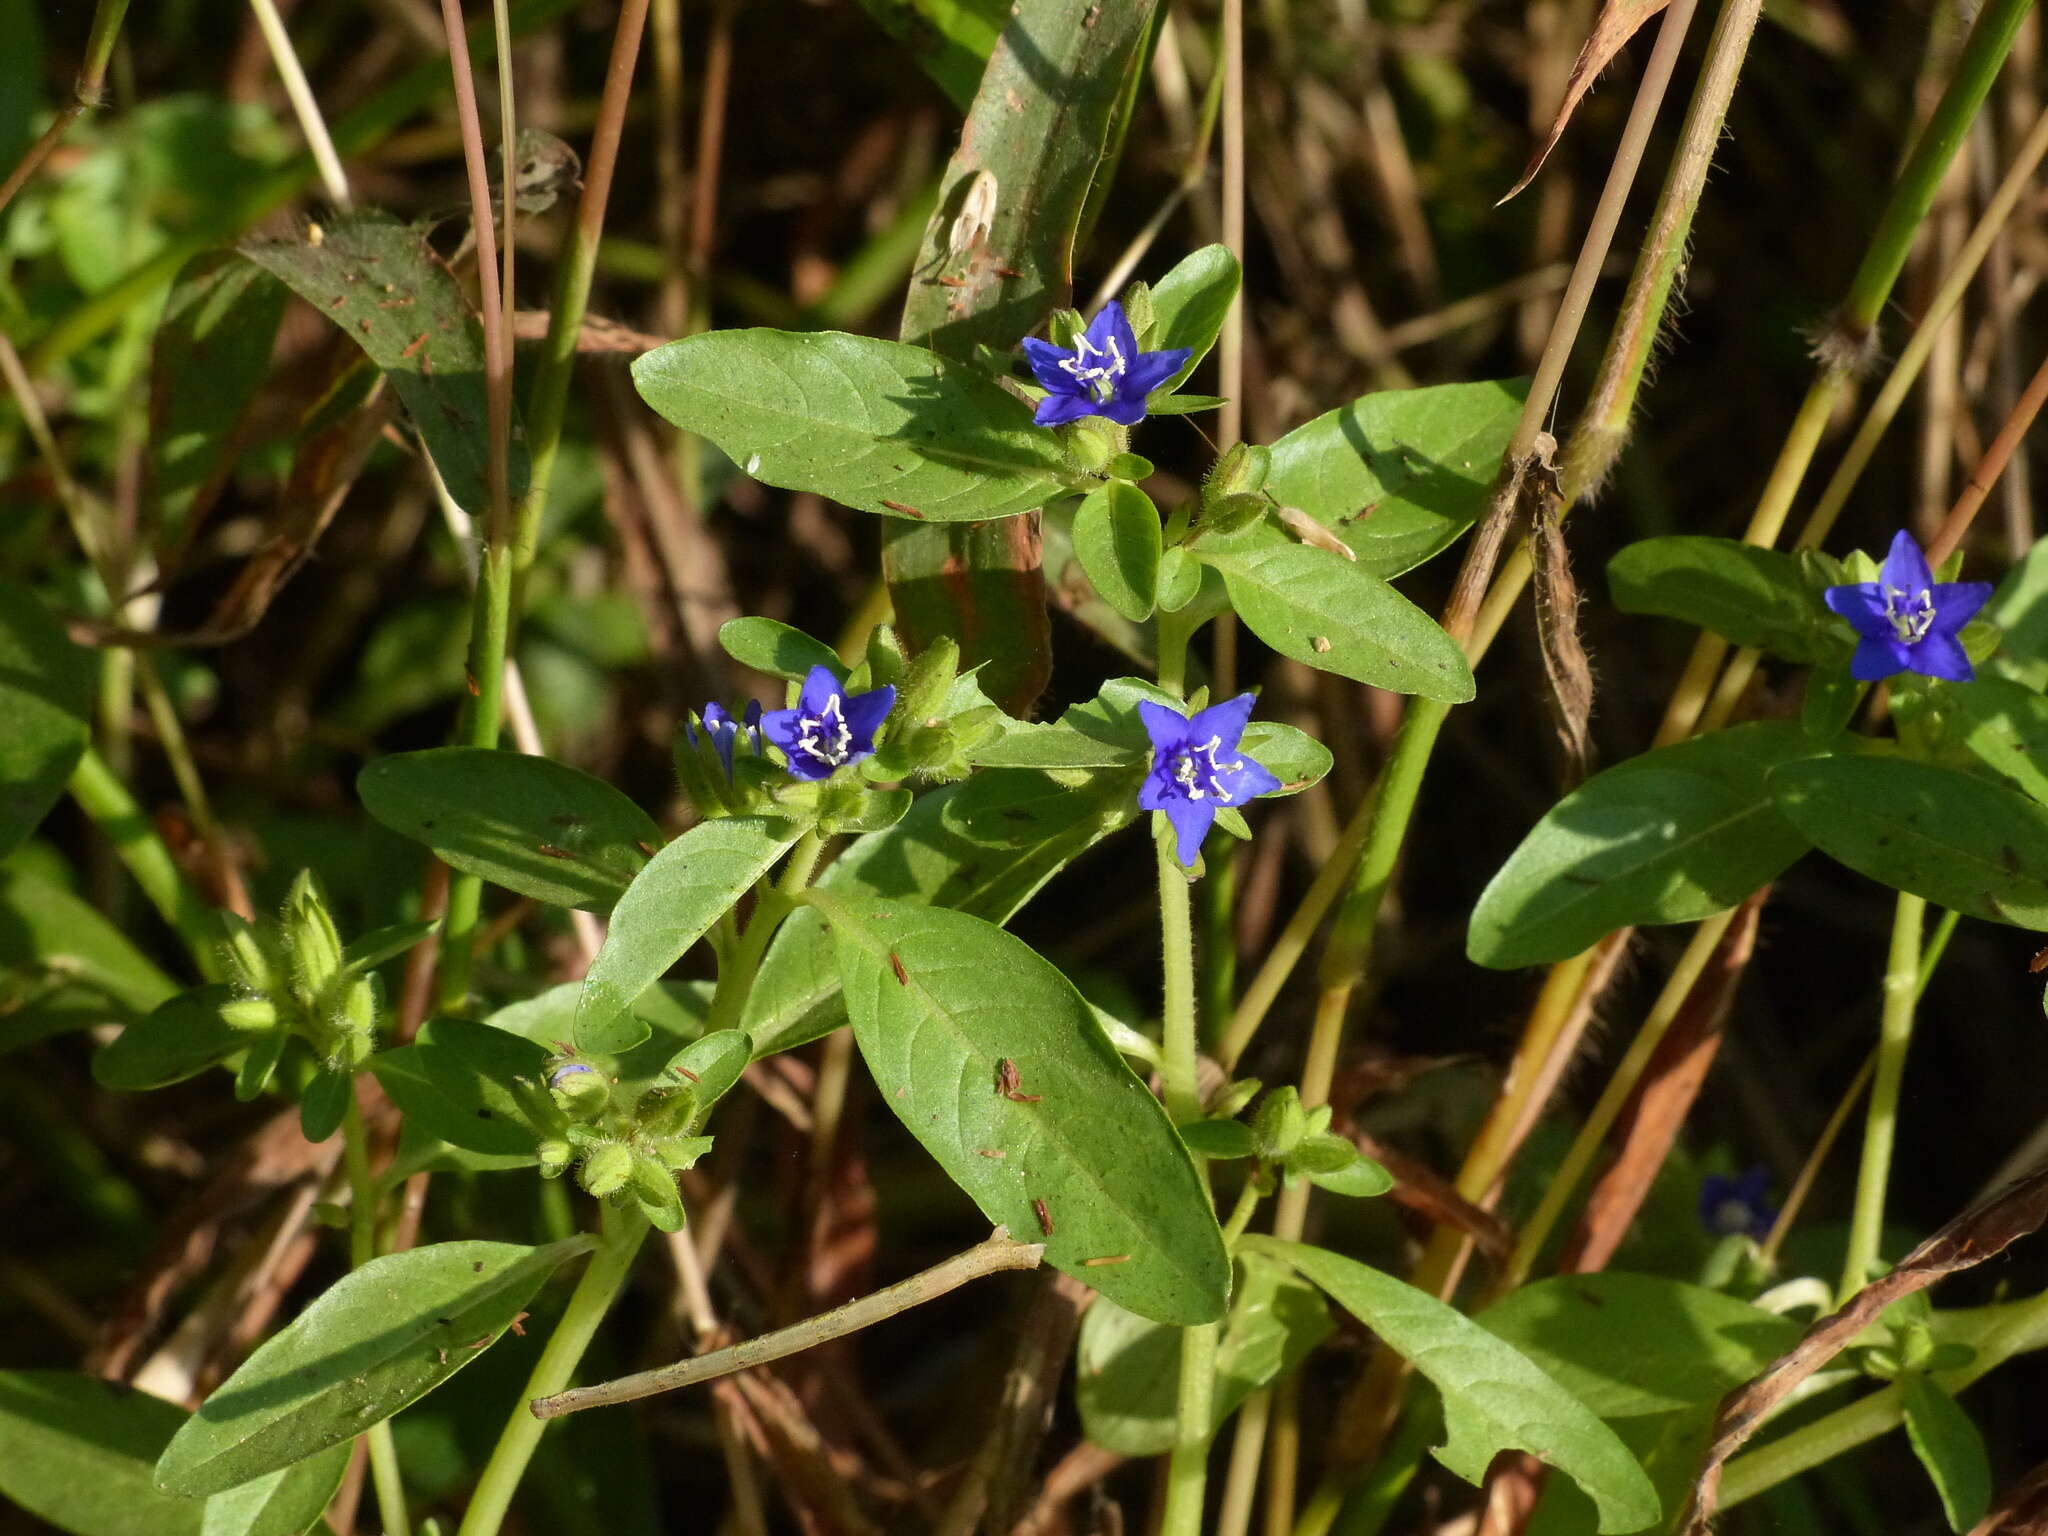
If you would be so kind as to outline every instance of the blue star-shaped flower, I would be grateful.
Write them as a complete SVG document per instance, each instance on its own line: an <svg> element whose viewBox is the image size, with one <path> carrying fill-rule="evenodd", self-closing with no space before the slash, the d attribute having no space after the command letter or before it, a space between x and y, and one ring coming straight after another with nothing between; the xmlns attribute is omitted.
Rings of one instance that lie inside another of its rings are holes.
<svg viewBox="0 0 2048 1536"><path fill-rule="evenodd" d="M729 781L732 777L735 746L743 736L752 750L759 751L758 727L762 718L762 709L758 701L750 701L745 708L743 721L737 720L721 705L715 702L705 704L699 716L704 734L712 743ZM686 717L683 727L688 744L694 749L699 741L696 727Z"/></svg>
<svg viewBox="0 0 2048 1536"><path fill-rule="evenodd" d="M1238 806L1280 787L1280 780L1259 763L1238 753L1239 743L1254 704L1254 695L1246 693L1190 716L1149 700L1140 700L1138 711L1155 750L1154 764L1137 796L1140 809L1164 812L1175 831L1177 856L1184 867L1192 868L1220 808Z"/></svg>
<svg viewBox="0 0 2048 1536"><path fill-rule="evenodd" d="M846 697L841 681L824 665L810 668L794 708L770 711L760 715L759 731L785 754L791 776L811 782L826 779L843 766L872 755L875 749L875 733L895 703L896 688L889 686Z"/></svg>
<svg viewBox="0 0 2048 1536"><path fill-rule="evenodd" d="M1851 663L1851 675L1859 681L1878 681L1905 670L1948 681L1971 682L1975 672L1957 634L1988 600L1994 588L1988 583L1936 583L1919 547L1903 529L1894 538L1877 582L1839 585L1826 590L1823 597L1830 608L1848 621L1861 637Z"/></svg>
<svg viewBox="0 0 2048 1536"><path fill-rule="evenodd" d="M1050 427L1098 414L1122 425L1133 425L1147 414L1147 397L1184 367L1193 353L1186 348L1140 353L1133 329L1118 301L1106 302L1071 351L1032 337L1021 342L1035 377L1050 393L1036 408L1035 423Z"/></svg>
<svg viewBox="0 0 2048 1536"><path fill-rule="evenodd" d="M1769 1175L1768 1169L1759 1164L1734 1177L1711 1173L1702 1182L1699 1199L1699 1219L1708 1232L1717 1236L1745 1235L1760 1242L1767 1237L1778 1213L1765 1198Z"/></svg>

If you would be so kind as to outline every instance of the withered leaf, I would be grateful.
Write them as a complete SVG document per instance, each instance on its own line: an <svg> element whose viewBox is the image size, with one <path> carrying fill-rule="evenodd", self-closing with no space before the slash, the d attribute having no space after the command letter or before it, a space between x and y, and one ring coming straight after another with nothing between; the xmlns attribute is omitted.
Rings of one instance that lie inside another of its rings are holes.
<svg viewBox="0 0 2048 1536"><path fill-rule="evenodd" d="M1545 163L1592 84L1634 33L1667 6L1670 0L1606 0L1573 66L1563 99L1551 125L1517 182L1495 205L1500 206L1524 190Z"/></svg>

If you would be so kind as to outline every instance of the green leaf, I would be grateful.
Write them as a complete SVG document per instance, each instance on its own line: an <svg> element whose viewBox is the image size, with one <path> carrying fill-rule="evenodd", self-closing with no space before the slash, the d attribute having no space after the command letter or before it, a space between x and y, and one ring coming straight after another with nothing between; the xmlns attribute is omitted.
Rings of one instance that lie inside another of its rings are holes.
<svg viewBox="0 0 2048 1536"><path fill-rule="evenodd" d="M1451 544L1483 511L1502 455L1520 413L1526 382L1515 380L1377 392L1311 420L1275 442L1264 490L1282 504L1305 512L1350 546L1367 572L1389 579L1423 562Z"/></svg>
<svg viewBox="0 0 2048 1536"><path fill-rule="evenodd" d="M344 957L345 970L358 973L369 972L413 948L437 930L440 924L438 919L393 924L370 931L346 946Z"/></svg>
<svg viewBox="0 0 2048 1536"><path fill-rule="evenodd" d="M371 815L389 828L426 845L451 866L547 904L606 912L624 893L663 841L659 828L637 805L605 782L547 758L510 751L448 747L392 755L371 761L358 776L357 792Z"/></svg>
<svg viewBox="0 0 2048 1536"><path fill-rule="evenodd" d="M1932 700L1971 753L2038 802L2048 803L2048 700L2015 682L1995 676L1980 676L1974 683L1944 685L1933 693Z"/></svg>
<svg viewBox="0 0 2048 1536"><path fill-rule="evenodd" d="M752 1043L744 1031L729 1028L706 1035L687 1046L668 1063L667 1072L680 1079L692 1094L697 1106L697 1123L701 1124L705 1113L736 1085L753 1056Z"/></svg>
<svg viewBox="0 0 2048 1536"><path fill-rule="evenodd" d="M17 1006L0 1013L0 1048L11 1048L51 1034L106 1023L134 1024L176 993L179 987L97 912L70 891L21 867L0 866L0 967L13 972L35 988Z"/></svg>
<svg viewBox="0 0 2048 1536"><path fill-rule="evenodd" d="M401 1160L407 1143L413 1143L423 1166L445 1153L462 1158L488 1159L493 1167L525 1167L537 1162L536 1139L529 1134L514 1138L476 1115L476 1104L462 1105L450 1097L427 1071L424 1047L416 1044L385 1049L372 1056L368 1065L383 1089L404 1114ZM482 1139L507 1151L479 1150L472 1144ZM430 1151L415 1144L422 1138L435 1144Z"/></svg>
<svg viewBox="0 0 2048 1536"><path fill-rule="evenodd" d="M1009 13L1009 0L860 0L864 9L887 33L905 46L956 106L964 110L971 104L993 45Z"/></svg>
<svg viewBox="0 0 2048 1536"><path fill-rule="evenodd" d="M203 1511L200 1505L162 1493L152 1484L151 1467L187 1417L183 1409L141 1391L80 1373L56 1371L0 1371L0 1494L29 1514L75 1536L199 1536Z"/></svg>
<svg viewBox="0 0 2048 1536"><path fill-rule="evenodd" d="M629 1011L633 1020L647 1029L647 1038L623 1051L610 1053L621 1087L631 1092L657 1080L680 1049L703 1035L714 989L709 981L658 982L636 998ZM582 981L561 983L532 998L510 1004L488 1016L487 1024L529 1040L551 1054L568 1050L573 1042L575 1017L582 995Z"/></svg>
<svg viewBox="0 0 2048 1536"><path fill-rule="evenodd" d="M1507 969L1564 959L1623 927L1694 921L1732 907L1772 880L1807 849L1807 837L1778 811L1765 787L1765 776L1776 766L1823 750L1794 722L1756 722L1646 753L1594 776L1546 813L1487 886L1472 912L1466 952L1479 965Z"/></svg>
<svg viewBox="0 0 2048 1536"><path fill-rule="evenodd" d="M1113 745L1064 724L1006 721L1000 733L972 747L969 760L977 766L1057 770L1136 766L1143 758L1138 747Z"/></svg>
<svg viewBox="0 0 2048 1536"><path fill-rule="evenodd" d="M1104 1298L1093 1303L1083 1318L1077 1342L1075 1397L1086 1438L1104 1449L1132 1458L1159 1455L1170 1449L1174 1439L1180 1371L1181 1329L1141 1317ZM1334 1330L1322 1295L1285 1267L1259 1255L1241 1256L1229 1316L1218 1346L1212 1404L1212 1424L1220 1427L1248 1396L1292 1370Z"/></svg>
<svg viewBox="0 0 2048 1536"><path fill-rule="evenodd" d="M1274 650L1306 665L1398 692L1454 703L1470 700L1475 692L1471 670L1455 642L1429 617L1360 562L1289 541L1199 547L1200 558L1220 571L1236 612L1250 630Z"/></svg>
<svg viewBox="0 0 2048 1536"><path fill-rule="evenodd" d="M1184 1144L1196 1155L1213 1160L1234 1160L1253 1156L1258 1149L1257 1139L1249 1126L1237 1120L1213 1118L1183 1123L1179 1128Z"/></svg>
<svg viewBox="0 0 2048 1536"><path fill-rule="evenodd" d="M73 643L32 592L10 581L0 580L0 859L13 852L41 822L62 791L87 746L89 709L97 668L91 653Z"/></svg>
<svg viewBox="0 0 2048 1536"><path fill-rule="evenodd" d="M1213 347L1241 284L1241 267L1225 245L1211 244L1195 250L1175 265L1151 290L1155 324L1151 338L1143 343L1147 350L1158 351L1187 347L1192 354L1187 365L1161 386L1149 408L1153 413L1185 381Z"/></svg>
<svg viewBox="0 0 2048 1536"><path fill-rule="evenodd" d="M1693 624L1743 646L1752 646L1793 662L1820 663L1847 649L1849 636L1845 623L1830 612L1804 578L1794 555L1729 539L1687 535L1647 539L1625 547L1608 563L1608 583L1616 605L1626 612L1662 616Z"/></svg>
<svg viewBox="0 0 2048 1536"><path fill-rule="evenodd" d="M1374 1198L1388 1193L1395 1185L1391 1175L1379 1162L1353 1149L1354 1156L1342 1166L1326 1170L1310 1169L1305 1172L1309 1180L1318 1187L1348 1198Z"/></svg>
<svg viewBox="0 0 2048 1536"><path fill-rule="evenodd" d="M1640 1531L1660 1518L1658 1495L1629 1450L1594 1413L1512 1346L1435 1297L1353 1260L1302 1244L1249 1234L1241 1244L1292 1266L1356 1317L1435 1385L1442 1397L1448 1440L1434 1454L1452 1472L1476 1486L1499 1451L1523 1450L1573 1479L1597 1504L1601 1533Z"/></svg>
<svg viewBox="0 0 2048 1536"><path fill-rule="evenodd" d="M206 1501L199 1536L300 1536L316 1524L336 1491L348 1465L353 1446L344 1442L325 1452L214 1495Z"/></svg>
<svg viewBox="0 0 2048 1536"><path fill-rule="evenodd" d="M431 1245L377 1258L341 1279L245 1360L173 1437L156 1466L155 1485L165 1491L193 1498L229 1489L350 1439L417 1400L473 1360L512 1323L559 1264L595 1245L584 1235L540 1248L470 1240Z"/></svg>
<svg viewBox="0 0 2048 1536"><path fill-rule="evenodd" d="M1240 751L1266 768L1282 781L1280 787L1265 798L1276 798L1297 793L1319 782L1330 771L1333 761L1331 750L1305 732L1283 722L1254 720L1247 727L1241 740Z"/></svg>
<svg viewBox="0 0 2048 1536"><path fill-rule="evenodd" d="M1868 754L1786 764L1770 774L1769 788L1779 808L1823 853L1875 880L1968 915L2035 930L2048 930L2048 809L2011 789L1959 769L1888 755Z"/></svg>
<svg viewBox="0 0 2048 1536"><path fill-rule="evenodd" d="M1002 517L1036 508L1070 473L1055 435L1033 425L1028 407L975 368L912 345L833 332L792 332L752 329L712 332L669 343L638 358L631 371L642 398L675 426L710 439L752 478L782 488L816 493L860 510L936 523Z"/></svg>
<svg viewBox="0 0 2048 1536"><path fill-rule="evenodd" d="M1091 773L1057 781L1047 775L1023 770L989 770L922 796L894 829L860 838L827 868L818 888L848 898L874 896L950 909L1004 924L1066 863L1135 817L1136 780L1125 772ZM834 947L816 910L806 907L793 914L777 933L748 997L741 1019L758 1057L793 1048L830 1032L847 1022Z"/></svg>
<svg viewBox="0 0 2048 1536"><path fill-rule="evenodd" d="M255 1043L256 1035L230 1026L221 1016L222 1007L235 999L235 989L225 984L212 984L176 995L159 1006L147 1018L130 1025L93 1055L92 1074L100 1086L125 1091L149 1091L195 1076Z"/></svg>
<svg viewBox="0 0 2048 1536"><path fill-rule="evenodd" d="M629 1048L641 1035L630 1028L632 1004L776 863L802 833L799 827L778 818L736 817L705 821L668 845L649 863L615 907L604 944L586 976L575 1022L575 1044L579 1050L612 1053Z"/></svg>
<svg viewBox="0 0 2048 1536"><path fill-rule="evenodd" d="M242 441L235 428L266 375L289 293L269 272L231 251L210 251L187 263L173 284L155 340L151 371L150 424L146 487L162 537L181 545L191 513L204 510L226 479Z"/></svg>
<svg viewBox="0 0 2048 1536"><path fill-rule="evenodd" d="M1917 1372L1907 1375L1900 1384L1907 1432L1914 1451L1935 1486L1951 1529L1961 1536L1975 1528L1987 1515L1992 1497L1992 1473L1984 1440L1973 1422L1947 1391L1929 1377Z"/></svg>
<svg viewBox="0 0 2048 1536"><path fill-rule="evenodd" d="M349 1101L353 1091L352 1073L334 1071L323 1067L318 1069L300 1092L301 1133L307 1142L315 1144L325 1141L339 1130L345 1118Z"/></svg>
<svg viewBox="0 0 2048 1536"><path fill-rule="evenodd" d="M509 1156L532 1153L541 1131L531 1120L528 1108L511 1084L523 1078L534 1092L545 1092L549 1052L534 1043L488 1023L456 1018L429 1019L418 1035L415 1047L421 1069L455 1112L454 1124L429 1126L446 1141L471 1150Z"/></svg>
<svg viewBox="0 0 2048 1536"><path fill-rule="evenodd" d="M762 673L801 683L813 667L822 665L841 678L845 671L836 653L826 644L789 625L762 617L748 616L728 620L718 629L720 644L735 661Z"/></svg>
<svg viewBox="0 0 2048 1536"><path fill-rule="evenodd" d="M2048 688L2048 541L2038 540L2002 579L1979 617L1996 625L2005 633L2001 653L1989 664L1998 675L2015 679L2031 689Z"/></svg>
<svg viewBox="0 0 2048 1536"><path fill-rule="evenodd" d="M1522 1352L1603 1420L1636 1418L1713 1403L1763 1370L1799 1340L1800 1324L1723 1293L1657 1276L1608 1271L1535 1281L1478 1314L1475 1321Z"/></svg>
<svg viewBox="0 0 2048 1536"><path fill-rule="evenodd" d="M959 913L813 890L808 897L831 926L857 1042L886 1103L989 1219L1029 1242L1044 1234L1047 1262L1083 1280L1133 1312L1163 1322L1193 1325L1223 1316L1230 1268L1205 1187L1163 1109L1109 1043L1086 1002L1061 973L1022 942L985 921ZM1015 1063L1026 1098L1010 1098L998 1087L1004 1061Z"/></svg>
<svg viewBox="0 0 2048 1536"><path fill-rule="evenodd" d="M466 512L483 517L489 506L486 469L489 435L481 330L452 274L429 247L421 231L380 213L346 214L323 223L319 245L298 240L244 243L241 253L274 274L342 330L389 379L414 422L453 498ZM528 451L515 423L509 462L509 494L515 502L525 494L529 473Z"/></svg>
<svg viewBox="0 0 2048 1536"><path fill-rule="evenodd" d="M1144 491L1126 481L1114 480L1097 487L1084 498L1074 516L1072 534L1074 553L1098 594L1120 615L1137 623L1151 615L1157 594L1163 530L1158 510Z"/></svg>

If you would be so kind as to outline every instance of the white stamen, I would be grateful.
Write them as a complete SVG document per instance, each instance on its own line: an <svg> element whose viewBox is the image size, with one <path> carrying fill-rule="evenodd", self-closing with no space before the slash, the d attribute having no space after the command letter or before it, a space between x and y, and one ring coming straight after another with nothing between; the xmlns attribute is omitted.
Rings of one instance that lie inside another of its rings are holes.
<svg viewBox="0 0 2048 1536"><path fill-rule="evenodd" d="M1892 626L1896 640L1905 644L1915 644L1925 639L1936 616L1930 590L1922 589L1916 593L1886 585L1883 589L1885 616ZM1901 599L1906 600L1902 609Z"/></svg>
<svg viewBox="0 0 2048 1536"><path fill-rule="evenodd" d="M1220 736L1213 736L1200 745L1184 747L1175 755L1172 772L1175 780L1191 800L1200 801L1213 796L1226 805L1231 803L1232 797L1227 787L1220 783L1220 776L1243 767L1241 758L1220 763L1215 756L1221 745Z"/></svg>
<svg viewBox="0 0 2048 1536"><path fill-rule="evenodd" d="M1108 336L1106 350L1095 348L1084 333L1076 341L1074 357L1060 360L1059 367L1088 388L1092 397L1100 403L1110 399L1114 391L1113 381L1123 375L1128 365L1115 336ZM1090 358L1109 360L1092 364Z"/></svg>
<svg viewBox="0 0 2048 1536"><path fill-rule="evenodd" d="M841 697L835 692L817 715L800 715L797 747L819 763L833 767L845 764L850 756L851 731L843 716ZM821 733L829 733L829 740L821 738Z"/></svg>

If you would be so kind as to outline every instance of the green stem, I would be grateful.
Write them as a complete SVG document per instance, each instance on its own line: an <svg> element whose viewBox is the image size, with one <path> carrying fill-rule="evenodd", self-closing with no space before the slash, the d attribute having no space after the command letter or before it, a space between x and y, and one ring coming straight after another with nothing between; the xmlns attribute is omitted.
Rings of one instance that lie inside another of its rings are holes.
<svg viewBox="0 0 2048 1536"><path fill-rule="evenodd" d="M1159 1531L1161 1536L1201 1536L1210 1446L1213 1438L1213 1394L1220 1325L1213 1323L1182 1329L1176 1439L1169 1459L1165 1508Z"/></svg>
<svg viewBox="0 0 2048 1536"><path fill-rule="evenodd" d="M607 1206L603 1214L603 1240L593 1255L511 1413L472 1496L456 1536L496 1536L546 1424L532 1413L530 1403L566 1390L587 1347L629 1273L650 1225L636 1207L620 1211Z"/></svg>
<svg viewBox="0 0 2048 1536"><path fill-rule="evenodd" d="M222 971L218 950L223 937L216 914L198 897L146 815L96 752L86 749L67 786L75 802L104 834L151 904L183 940L200 974L209 981L219 979Z"/></svg>
<svg viewBox="0 0 2048 1536"><path fill-rule="evenodd" d="M1897 1115L1906 1058L1914 1022L1916 997L1922 966L1921 950L1926 901L1903 891L1897 896L1888 965L1884 980L1884 1000L1876 1068L1866 1114L1866 1128L1844 1268L1838 1300L1843 1303L1873 1277L1878 1264L1890 1167L1896 1138Z"/></svg>
<svg viewBox="0 0 2048 1536"><path fill-rule="evenodd" d="M513 561L510 545L494 537L482 551L473 600L468 677L475 694L459 735L461 744L476 748L497 748L502 728L504 675L512 625ZM475 934L481 910L483 880L478 876L458 871L451 876L443 933L437 991L439 1007L447 1012L462 1009L468 998Z"/></svg>
<svg viewBox="0 0 2048 1536"><path fill-rule="evenodd" d="M376 1256L377 1184L370 1166L366 1131L359 1102L351 1085L344 1118L344 1166L351 1190L350 1231L350 1268L361 1269ZM389 1420L384 1418L363 1434L385 1536L410 1536L409 1518L397 1455Z"/></svg>
<svg viewBox="0 0 2048 1536"><path fill-rule="evenodd" d="M1202 1111L1197 1076L1199 1042L1197 1035L1190 882L1167 839L1154 838L1159 884L1163 957L1163 1050L1161 1073L1167 1112L1177 1124L1197 1119Z"/></svg>
<svg viewBox="0 0 2048 1536"><path fill-rule="evenodd" d="M825 844L825 838L813 828L796 843L779 881L771 887L764 882L745 930L720 958L717 983L706 1025L707 1033L736 1027L767 947L814 875Z"/></svg>

